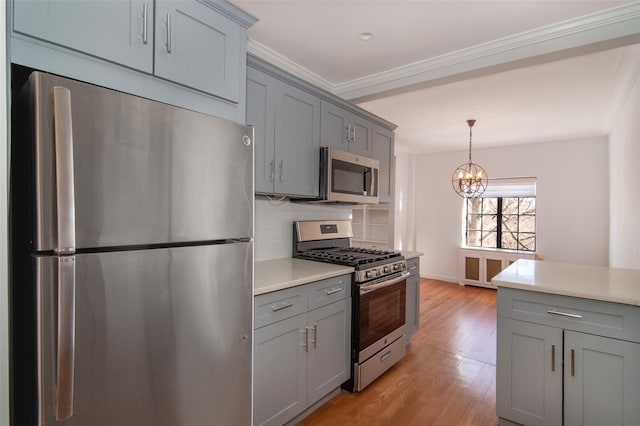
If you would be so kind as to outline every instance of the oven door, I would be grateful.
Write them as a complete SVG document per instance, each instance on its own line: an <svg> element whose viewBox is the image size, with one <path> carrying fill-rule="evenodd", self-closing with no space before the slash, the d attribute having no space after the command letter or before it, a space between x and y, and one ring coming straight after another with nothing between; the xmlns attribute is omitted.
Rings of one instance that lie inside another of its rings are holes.
<svg viewBox="0 0 640 426"><path fill-rule="evenodd" d="M362 362L401 336L405 333L406 303L406 279L409 273L404 272L359 285L358 354L358 362Z"/></svg>

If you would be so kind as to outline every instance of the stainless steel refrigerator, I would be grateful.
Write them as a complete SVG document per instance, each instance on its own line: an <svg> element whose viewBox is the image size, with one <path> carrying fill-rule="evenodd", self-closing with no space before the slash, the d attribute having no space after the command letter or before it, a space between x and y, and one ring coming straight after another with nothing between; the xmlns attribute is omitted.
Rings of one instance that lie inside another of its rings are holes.
<svg viewBox="0 0 640 426"><path fill-rule="evenodd" d="M15 100L12 123L11 208L12 415L14 424L85 425L249 425L251 421L251 359L253 240L253 131L251 127L48 74L33 72Z"/></svg>

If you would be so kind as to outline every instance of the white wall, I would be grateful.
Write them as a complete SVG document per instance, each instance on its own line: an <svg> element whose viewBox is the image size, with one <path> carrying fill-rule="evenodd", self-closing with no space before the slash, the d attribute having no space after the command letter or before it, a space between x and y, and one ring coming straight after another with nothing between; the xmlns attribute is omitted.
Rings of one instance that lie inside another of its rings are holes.
<svg viewBox="0 0 640 426"><path fill-rule="evenodd" d="M473 150L473 160L485 168L490 177L523 177L528 176L537 178L537 252L544 255L545 260L598 265L608 265L609 240L609 186L608 143L606 137L592 139L529 144ZM467 151L417 155L415 178L416 249L425 253L421 260L421 275L453 282L458 282L458 254L462 239L462 216L463 200L453 191L450 180L454 169L466 160Z"/></svg>
<svg viewBox="0 0 640 426"><path fill-rule="evenodd" d="M640 190L638 190L640 163L640 77L636 73L635 81L610 134L609 146L610 164L610 247L609 260L610 266L623 268L640 269Z"/></svg>
<svg viewBox="0 0 640 426"><path fill-rule="evenodd" d="M415 167L415 156L404 153L400 153L396 152L395 157L396 170L395 181L394 244L394 249L409 251L416 251L415 230L415 197L413 196L415 179L414 177Z"/></svg>
<svg viewBox="0 0 640 426"><path fill-rule="evenodd" d="M288 201L272 202L262 197L256 197L255 208L255 261L261 261L289 257L292 253L292 231L293 221L300 220L351 220L351 207L319 204L312 204L292 203Z"/></svg>

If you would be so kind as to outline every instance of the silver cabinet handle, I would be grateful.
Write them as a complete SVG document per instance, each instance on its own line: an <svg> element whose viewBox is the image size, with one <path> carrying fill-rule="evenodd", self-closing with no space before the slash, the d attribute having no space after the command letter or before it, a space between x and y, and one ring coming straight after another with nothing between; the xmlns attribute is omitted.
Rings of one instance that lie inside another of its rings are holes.
<svg viewBox="0 0 640 426"><path fill-rule="evenodd" d="M547 310L547 313L550 314L568 317L577 319L581 319L582 317L581 315L577 314L568 313L554 310Z"/></svg>
<svg viewBox="0 0 640 426"><path fill-rule="evenodd" d="M385 354L381 355L380 360L381 361L383 361L389 357L392 353L391 349L390 351L386 352Z"/></svg>
<svg viewBox="0 0 640 426"><path fill-rule="evenodd" d="M351 141L354 142L356 141L356 131L355 126L351 125L351 133L352 131Z"/></svg>
<svg viewBox="0 0 640 426"><path fill-rule="evenodd" d="M171 53L171 16L168 12L167 14L166 25L167 30L166 33L167 34L166 39L166 47L167 53Z"/></svg>
<svg viewBox="0 0 640 426"><path fill-rule="evenodd" d="M71 103L71 95L69 89L57 86L53 90L54 130L55 146L56 184L57 222L58 243L54 251L60 254L71 254L75 252L75 206L73 152L73 129Z"/></svg>
<svg viewBox="0 0 640 426"><path fill-rule="evenodd" d="M314 339L313 341L314 349L317 349L317 325L318 324L314 325Z"/></svg>
<svg viewBox="0 0 640 426"><path fill-rule="evenodd" d="M282 182L283 182L283 160L281 160L279 164L280 173L279 174L279 181Z"/></svg>
<svg viewBox="0 0 640 426"><path fill-rule="evenodd" d="M552 344L551 349L551 361L552 365L551 366L551 371L554 372L555 370L555 344Z"/></svg>
<svg viewBox="0 0 640 426"><path fill-rule="evenodd" d="M272 306L272 312L275 312L286 309L293 306L293 304L291 303L286 303L279 306Z"/></svg>
<svg viewBox="0 0 640 426"><path fill-rule="evenodd" d="M58 258L58 311L57 346L56 350L57 354L56 409L56 420L61 421L68 419L73 415L74 383L75 332L75 256L63 256Z"/></svg>
<svg viewBox="0 0 640 426"><path fill-rule="evenodd" d="M333 294L337 293L343 290L342 288L338 287L339 288L335 288L325 291L325 292L327 296Z"/></svg>
<svg viewBox="0 0 640 426"><path fill-rule="evenodd" d="M308 337L309 331L308 327L305 327L305 329L301 331L305 334L305 342L303 346L305 347L305 352L309 352L309 347L308 349L309 343L309 339Z"/></svg>
<svg viewBox="0 0 640 426"><path fill-rule="evenodd" d="M272 159L269 164L270 172L269 178L270 182L273 182L275 177L275 161Z"/></svg>
<svg viewBox="0 0 640 426"><path fill-rule="evenodd" d="M143 26L142 40L145 45L148 43L148 26L147 28L148 22L148 7L147 3L143 3L143 10L142 14Z"/></svg>
<svg viewBox="0 0 640 426"><path fill-rule="evenodd" d="M346 128L347 132L346 139L347 143L350 142L351 134L351 126L349 123Z"/></svg>

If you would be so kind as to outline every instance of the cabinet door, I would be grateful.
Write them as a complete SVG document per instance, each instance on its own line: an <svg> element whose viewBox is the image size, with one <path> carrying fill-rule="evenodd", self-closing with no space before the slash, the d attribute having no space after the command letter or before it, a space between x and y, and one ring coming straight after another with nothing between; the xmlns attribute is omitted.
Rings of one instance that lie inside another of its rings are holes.
<svg viewBox="0 0 640 426"><path fill-rule="evenodd" d="M564 381L565 425L640 425L640 344L565 330L564 358L565 362Z"/></svg>
<svg viewBox="0 0 640 426"><path fill-rule="evenodd" d="M93 1L89 2L61 0L15 0L14 5L14 30L18 32L136 69L150 73L152 72L154 34L153 27L153 1Z"/></svg>
<svg viewBox="0 0 640 426"><path fill-rule="evenodd" d="M419 330L420 304L420 280L419 276L410 276L406 281L406 334L409 337Z"/></svg>
<svg viewBox="0 0 640 426"><path fill-rule="evenodd" d="M319 196L320 99L306 92L279 81L275 118L275 193L307 197L315 197Z"/></svg>
<svg viewBox="0 0 640 426"><path fill-rule="evenodd" d="M247 124L252 125L254 129L255 173L255 191L261 193L273 193L274 187L275 160L274 155L275 95L277 81L273 78L252 68L247 68L247 97L246 118Z"/></svg>
<svg viewBox="0 0 640 426"><path fill-rule="evenodd" d="M350 130L349 123L349 113L345 110L335 105L328 102L322 101L321 105L322 109L321 126L321 146L325 147L334 147L345 151L349 151Z"/></svg>
<svg viewBox="0 0 640 426"><path fill-rule="evenodd" d="M561 329L514 320L498 316L497 378L496 383L496 411L499 417L530 426L537 425L562 425L562 333Z"/></svg>
<svg viewBox="0 0 640 426"><path fill-rule="evenodd" d="M155 48L155 69L154 73L158 76L213 95L238 103L240 95L240 53L243 52L240 26L213 9L196 0L178 1L156 0L156 15L155 32L157 36Z"/></svg>
<svg viewBox="0 0 640 426"><path fill-rule="evenodd" d="M347 298L322 307L309 312L309 365L308 400L310 406L349 379L350 375L351 320L351 298Z"/></svg>
<svg viewBox="0 0 640 426"><path fill-rule="evenodd" d="M373 157L372 146L373 133L372 128L372 123L364 118L352 114L350 115L351 137L349 144L349 151L361 155L369 157Z"/></svg>
<svg viewBox="0 0 640 426"><path fill-rule="evenodd" d="M372 157L380 162L380 166L378 178L378 193L380 202L391 202L393 190L393 174L392 170L394 154L393 149L394 134L391 131L376 125L373 128L372 151Z"/></svg>
<svg viewBox="0 0 640 426"><path fill-rule="evenodd" d="M307 356L305 344L305 328L307 324L307 314L305 313L255 330L254 335L254 425L282 425L303 411L307 405L306 395L307 389Z"/></svg>

